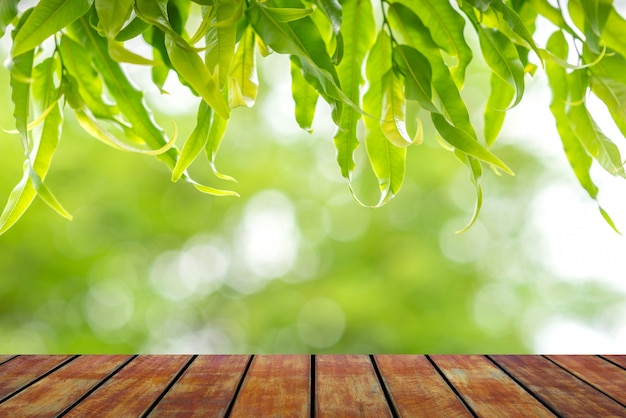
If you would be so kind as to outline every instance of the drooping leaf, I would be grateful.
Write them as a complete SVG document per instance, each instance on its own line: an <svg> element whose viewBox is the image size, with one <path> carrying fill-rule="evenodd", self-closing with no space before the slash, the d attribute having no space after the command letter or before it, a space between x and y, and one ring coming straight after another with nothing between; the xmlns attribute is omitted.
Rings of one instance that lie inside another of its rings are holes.
<svg viewBox="0 0 626 418"><path fill-rule="evenodd" d="M230 110L220 91L218 83L217 74L211 74L199 56L196 52L182 47L166 34L166 46L170 60L176 70L196 91L213 109L214 111L225 119L230 118Z"/></svg>
<svg viewBox="0 0 626 418"><path fill-rule="evenodd" d="M397 147L407 147L413 143L406 129L405 112L405 98L401 83L396 76L393 71L389 71L382 77L383 92L382 115L381 128L385 136L391 143Z"/></svg>
<svg viewBox="0 0 626 418"><path fill-rule="evenodd" d="M389 8L387 17L394 28L395 36L401 36L403 42L424 54L430 64L432 71L432 87L439 99L436 105L444 116L458 128L462 129L476 139L476 134L470 120L469 113L449 70L442 57L439 49L432 39L428 30L417 16L408 8L395 2Z"/></svg>
<svg viewBox="0 0 626 418"><path fill-rule="evenodd" d="M121 42L129 40L136 37L140 35L148 29L151 25L145 21L137 17L135 17L123 28L120 31L114 39Z"/></svg>
<svg viewBox="0 0 626 418"><path fill-rule="evenodd" d="M373 11L371 3L357 0L347 0L342 3L342 23L341 30L344 40L344 54L343 59L337 70L343 91L351 102L358 105L360 101L360 88L363 82L362 73L363 61L375 39L375 24ZM334 142L337 153L337 160L344 178L350 179L355 166L353 155L359 144L357 136L357 123L361 115L357 110L348 106L342 113L337 132L334 138Z"/></svg>
<svg viewBox="0 0 626 418"><path fill-rule="evenodd" d="M51 35L67 26L85 14L91 6L94 0L41 0L36 5L30 15L14 38L12 49L12 55L16 56L35 48Z"/></svg>
<svg viewBox="0 0 626 418"><path fill-rule="evenodd" d="M95 0L95 6L99 21L99 27L108 38L115 38L118 34L126 21L130 16L134 2L133 0Z"/></svg>
<svg viewBox="0 0 626 418"><path fill-rule="evenodd" d="M183 174L204 148L208 140L208 135L213 115L212 109L202 100L198 109L196 126L187 139L181 151L176 165L172 171L172 182L178 181Z"/></svg>
<svg viewBox="0 0 626 418"><path fill-rule="evenodd" d="M441 114L436 113L432 113L431 117L435 126L445 141L454 147L474 157L500 168L508 174L513 175L511 169L492 153L480 145L477 141L464 131L451 125Z"/></svg>
<svg viewBox="0 0 626 418"><path fill-rule="evenodd" d="M326 46L317 28L309 16L294 22L279 22L270 15L261 3L255 3L246 9L247 18L254 28L256 33L263 42L277 52L297 56L300 68L305 72L305 77L309 83L313 85L327 102L335 107L333 115L335 122L339 123L341 112L342 103L346 98L340 87L339 79L335 68L327 51ZM297 7L298 1L285 1L280 4L289 7Z"/></svg>
<svg viewBox="0 0 626 418"><path fill-rule="evenodd" d="M490 79L490 94L485 108L484 117L484 135L487 146L491 147L495 141L504 123L506 114L506 110L515 96L515 91L511 86L494 73L492 73Z"/></svg>
<svg viewBox="0 0 626 418"><path fill-rule="evenodd" d="M330 22L335 38L335 44L336 42L335 50L332 57L332 60L335 65L339 65L343 58L343 51L344 47L343 36L341 32L342 18L342 5L336 0L315 0L315 4L321 9Z"/></svg>
<svg viewBox="0 0 626 418"><path fill-rule="evenodd" d="M162 129L156 124L151 113L144 105L143 93L130 82L119 64L108 56L106 40L100 37L91 27L84 17L71 26L77 37L81 39L86 48L90 53L93 61L101 76L108 91L116 103L120 111L132 127L136 137L141 138L149 148L156 150L168 144L169 140ZM177 150L172 147L167 152L160 154L157 158L165 162L171 170L174 166L177 158Z"/></svg>
<svg viewBox="0 0 626 418"><path fill-rule="evenodd" d="M597 54L601 52L602 48L600 39L604 28L612 9L612 0L587 0L580 2L581 1L570 2L568 8L577 25L585 33L585 46ZM583 14L579 14L582 10Z"/></svg>
<svg viewBox="0 0 626 418"><path fill-rule="evenodd" d="M494 0L492 4L493 9L499 12L502 16L507 25L514 33L527 42L541 60L541 54L531 34L518 14L513 10L502 0Z"/></svg>
<svg viewBox="0 0 626 418"><path fill-rule="evenodd" d="M382 108L384 90L382 81L384 75L392 71L392 49L391 40L386 31L380 30L375 43L371 49L367 59L366 74L369 81L368 86L363 98L363 110L367 113L364 117L365 127L365 145L371 166L379 182L381 195L377 206L383 205L398 193L402 185L405 173L406 148L399 148L393 145L385 136L381 128Z"/></svg>
<svg viewBox="0 0 626 418"><path fill-rule="evenodd" d="M592 159L583 146L572 129L566 110L569 97L569 88L566 70L556 62L548 61L545 66L552 93L552 100L550 104L550 109L555 119L558 133L561 140L566 157L579 183L592 199L597 201L598 189L591 178L590 171L592 164ZM551 53L560 58L567 59L568 45L562 32L556 30L549 39L546 47ZM607 212L599 205L599 210L606 221L617 231L615 225Z"/></svg>
<svg viewBox="0 0 626 418"><path fill-rule="evenodd" d="M413 100L417 100L422 107L431 112L438 112L438 110L432 102L432 90L431 86L432 78L432 72L430 64L426 58L414 48L406 45L397 45L393 50L393 61L405 78L406 92L406 98Z"/></svg>
<svg viewBox="0 0 626 418"><path fill-rule="evenodd" d="M465 21L451 5L449 1L433 0L400 0L400 2L406 5L416 14L429 30L433 40L437 45L449 55L457 59L456 65L451 68L452 75L458 86L462 86L465 78L465 70L472 58L473 54L466 42L464 31Z"/></svg>
<svg viewBox="0 0 626 418"><path fill-rule="evenodd" d="M216 156L227 128L228 120L220 117L219 114L214 113L211 122L208 133L208 139L205 148L206 153L209 164L215 176L220 179L235 182L237 180L228 175L223 174L218 171L215 164Z"/></svg>
<svg viewBox="0 0 626 418"><path fill-rule="evenodd" d="M477 159L457 149L454 152L461 162L468 167L469 171L470 179L476 190L476 201L472 217L466 226L459 230L455 231L458 234L466 232L474 225L477 220L481 210L483 201L483 191L481 182L482 174L482 165Z"/></svg>
<svg viewBox="0 0 626 418"><path fill-rule="evenodd" d="M313 9L301 8L280 8L266 7L265 10L274 17L273 18L280 22L290 22L298 20L310 15L313 13Z"/></svg>
<svg viewBox="0 0 626 418"><path fill-rule="evenodd" d="M158 65L156 62L139 54L129 50L120 42L112 38L108 38L108 48L110 57L116 61L121 62L139 65L154 66Z"/></svg>
<svg viewBox="0 0 626 418"><path fill-rule="evenodd" d="M596 20L596 23L591 23L591 26L597 26L597 30L601 30L602 40L606 46L626 57L626 20L616 12L613 7L607 7L606 2L599 0L584 0L594 3L599 2L603 4L601 13L596 13L596 17L591 17L592 20ZM585 25L588 19L585 19L586 13L583 4L580 0L572 0L568 2L568 7L571 17L574 22L581 30L585 30ZM594 52L600 54L600 44ZM590 30L592 38L597 37L595 36L594 30ZM593 38L590 45L587 39L587 46L592 46L594 42ZM595 42L600 42L597 38Z"/></svg>
<svg viewBox="0 0 626 418"><path fill-rule="evenodd" d="M255 36L252 28L247 27L239 43L233 59L232 65L230 70L228 90L229 94L229 106L233 108L240 106L252 107L256 100L258 89L258 79L256 66L255 45Z"/></svg>
<svg viewBox="0 0 626 418"><path fill-rule="evenodd" d="M618 54L606 54L598 62L594 54L585 49L583 56L586 62L591 61L589 68L590 84L592 92L605 103L614 121L624 136L626 136L626 70L626 59Z"/></svg>
<svg viewBox="0 0 626 418"><path fill-rule="evenodd" d="M568 86L570 95L567 110L567 115L569 119L571 128L589 154L600 163L603 168L613 175L625 176L624 169L619 151L616 145L605 135L597 124L593 119L585 104L585 96L588 85L588 80L584 70L576 70L567 75L568 81Z"/></svg>
<svg viewBox="0 0 626 418"><path fill-rule="evenodd" d="M3 0L0 4L0 38L4 35L7 27L17 15L18 11L17 5L19 0Z"/></svg>
<svg viewBox="0 0 626 418"><path fill-rule="evenodd" d="M296 121L300 127L308 132L314 131L312 127L316 106L319 96L318 92L306 81L302 75L299 67L294 62L292 57L290 64L292 83L292 95L295 106L295 115Z"/></svg>
<svg viewBox="0 0 626 418"><path fill-rule="evenodd" d="M515 99L512 106L517 105L523 96L524 92L524 68L521 62L514 46L508 38L496 30L484 29L478 26L478 31L481 48L486 62L494 72L511 86L515 91Z"/></svg>
<svg viewBox="0 0 626 418"><path fill-rule="evenodd" d="M225 25L217 25L217 23L225 21L235 13L237 3L230 0L216 0L211 22L212 23L206 35L206 42L207 48L205 54L205 63L211 75L218 78L219 88L222 89L226 83L233 58L236 41L236 22Z"/></svg>

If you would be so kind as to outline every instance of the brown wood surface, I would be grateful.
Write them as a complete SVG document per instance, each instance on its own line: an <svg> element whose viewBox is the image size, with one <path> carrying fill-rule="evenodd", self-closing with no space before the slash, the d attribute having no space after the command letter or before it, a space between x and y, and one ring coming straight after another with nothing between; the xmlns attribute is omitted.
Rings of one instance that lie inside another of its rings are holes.
<svg viewBox="0 0 626 418"><path fill-rule="evenodd" d="M138 417L148 410L173 380L177 374L191 358L191 356L176 355L168 356L145 355L135 358L88 397L68 412L67 417L85 417L89 416L106 417Z"/></svg>
<svg viewBox="0 0 626 418"><path fill-rule="evenodd" d="M510 355L497 355L492 357L496 362L518 380L529 390L560 415L569 416L605 417L610 416L624 416L626 411L623 407L593 387L583 382L579 379L561 368L544 357L527 355L520 356Z"/></svg>
<svg viewBox="0 0 626 418"><path fill-rule="evenodd" d="M9 360L15 356L13 355L0 355L0 364L1 364Z"/></svg>
<svg viewBox="0 0 626 418"><path fill-rule="evenodd" d="M110 416L115 417L237 416L351 417L428 416L460 417L467 416L539 416L626 417L626 379L626 356L602 356L422 355L295 355L273 356L222 355L182 356L120 355L98 356L0 356L0 403L0 417Z"/></svg>
<svg viewBox="0 0 626 418"><path fill-rule="evenodd" d="M235 395L238 384L242 378L250 357L246 355L202 355L197 357L173 387L150 413L149 417L207 417L224 416Z"/></svg>
<svg viewBox="0 0 626 418"><path fill-rule="evenodd" d="M626 370L619 367L597 356L567 355L553 355L548 358L579 378L592 385L622 404L622 406L626 406Z"/></svg>
<svg viewBox="0 0 626 418"><path fill-rule="evenodd" d="M626 369L626 355L603 355L602 357L616 364L625 369Z"/></svg>
<svg viewBox="0 0 626 418"><path fill-rule="evenodd" d="M450 382L476 414L480 416L492 416L496 417L513 416L551 417L555 415L485 357L477 355L432 355L432 359Z"/></svg>
<svg viewBox="0 0 626 418"><path fill-rule="evenodd" d="M426 357L422 355L376 355L375 360L383 380L389 391L391 399L399 415L409 417L415 416L426 417L471 417L472 415L450 387L446 383Z"/></svg>
<svg viewBox="0 0 626 418"><path fill-rule="evenodd" d="M310 380L311 370L310 355L262 355L254 357L231 412L230 417L276 417L280 416L291 417L304 417L310 415L310 406L311 384Z"/></svg>
<svg viewBox="0 0 626 418"><path fill-rule="evenodd" d="M0 401L10 396L22 388L48 372L71 358L73 356L45 356L25 355L16 357L0 365Z"/></svg>
<svg viewBox="0 0 626 418"><path fill-rule="evenodd" d="M315 412L317 417L359 417L363 416L380 417L392 416L390 408L387 402L382 388L369 357L365 355L318 355L315 359Z"/></svg>
<svg viewBox="0 0 626 418"><path fill-rule="evenodd" d="M126 355L110 355L112 356L80 357L58 369L0 405L0 417L40 417L55 416L62 412L127 361L132 356Z"/></svg>

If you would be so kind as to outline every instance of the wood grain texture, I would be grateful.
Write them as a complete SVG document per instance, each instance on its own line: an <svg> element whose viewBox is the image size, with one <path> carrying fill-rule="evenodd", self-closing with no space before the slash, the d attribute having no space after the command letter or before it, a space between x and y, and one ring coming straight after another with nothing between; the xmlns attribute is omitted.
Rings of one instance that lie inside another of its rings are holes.
<svg viewBox="0 0 626 418"><path fill-rule="evenodd" d="M424 417L468 417L472 416L463 403L446 383L426 357L422 355L376 355L375 360L379 369L381 376L389 391L391 399L399 415L409 417L417 416Z"/></svg>
<svg viewBox="0 0 626 418"><path fill-rule="evenodd" d="M250 356L246 355L203 355L197 357L174 386L150 413L149 417L209 417L224 416L234 396L238 385L242 377L249 360Z"/></svg>
<svg viewBox="0 0 626 418"><path fill-rule="evenodd" d="M240 392L236 399L230 417L276 417L280 416L291 417L304 417L309 415L310 409L310 366L310 355L262 355L254 357L244 381Z"/></svg>
<svg viewBox="0 0 626 418"><path fill-rule="evenodd" d="M602 357L609 360L614 363L618 365L624 369L626 369L626 355L603 355Z"/></svg>
<svg viewBox="0 0 626 418"><path fill-rule="evenodd" d="M0 366L0 401L8 397L15 392L71 358L73 356L53 356L31 355L25 355L14 358Z"/></svg>
<svg viewBox="0 0 626 418"><path fill-rule="evenodd" d="M597 356L567 355L552 355L547 357L578 377L588 383L610 396L622 404L622 406L626 406L626 370L623 369Z"/></svg>
<svg viewBox="0 0 626 418"><path fill-rule="evenodd" d="M112 355L110 356L84 356L76 359L58 369L0 405L0 417L38 417L55 416L62 412L113 372L132 356L126 355Z"/></svg>
<svg viewBox="0 0 626 418"><path fill-rule="evenodd" d="M16 357L13 355L0 355L0 364L1 364L9 360L14 357Z"/></svg>
<svg viewBox="0 0 626 418"><path fill-rule="evenodd" d="M147 355L137 357L89 396L68 412L67 417L85 417L89 416L106 417L140 417L164 391L179 372L189 360L191 356L175 355L162 356L156 355Z"/></svg>
<svg viewBox="0 0 626 418"><path fill-rule="evenodd" d="M365 355L317 355L315 366L315 407L316 417L359 417L363 416L380 417L388 417L392 416L390 408L387 402L382 388L369 357Z"/></svg>
<svg viewBox="0 0 626 418"><path fill-rule="evenodd" d="M435 355L430 356L446 377L476 414L480 416L525 416L548 417L554 416L551 412L485 357L478 355Z"/></svg>
<svg viewBox="0 0 626 418"><path fill-rule="evenodd" d="M545 358L538 356L529 356L498 355L492 357L495 361L523 384L529 390L560 415L569 416L584 416L593 417L622 416L626 415L626 411L622 406L591 386L585 383Z"/></svg>

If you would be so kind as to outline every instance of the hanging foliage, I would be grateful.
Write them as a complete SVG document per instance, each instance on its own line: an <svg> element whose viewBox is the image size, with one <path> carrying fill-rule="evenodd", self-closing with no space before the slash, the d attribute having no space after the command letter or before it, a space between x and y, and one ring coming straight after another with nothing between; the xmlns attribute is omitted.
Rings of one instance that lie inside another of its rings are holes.
<svg viewBox="0 0 626 418"><path fill-rule="evenodd" d="M596 200L598 192L589 172L594 160L612 175L625 177L624 165L617 145L604 134L585 103L591 93L604 102L622 134L626 135L626 22L609 0L569 0L556 7L547 0L120 0L43 0L22 8L17 0L3 0L0 7L0 36L9 31L12 42L8 63L16 134L20 136L25 155L23 177L10 194L0 218L0 234L15 224L37 195L61 215L71 218L44 182L61 137L64 111L71 110L85 132L118 150L154 155L172 171L172 181L184 180L203 192L215 195L237 195L233 192L199 183L186 170L204 149L217 180L234 180L216 170L216 156L234 107L254 105L258 91L257 58L273 52L290 56L295 119L301 128L310 131L319 97L330 105L337 129L334 137L340 174L351 184L355 166L354 152L363 141L380 190L380 206L398 193L404 180L407 148L423 142L422 120L418 119L416 133L407 130L407 101L414 101L420 110L409 117L429 117L442 142L467 167L477 192L475 212L468 228L477 218L482 200L481 176L485 165L498 172L514 173L491 149L508 111L522 100L528 75L546 70L553 96L551 108L567 159L582 187ZM141 91L130 81L123 64L150 66L154 83L161 91L170 71L201 100L195 127L180 150L175 147L176 134L169 136L155 121ZM484 113L484 130L478 135L461 94L468 63L480 53L491 71L489 96ZM533 37L537 18L551 23L554 32L543 48ZM124 42L140 38L153 50L146 56L128 50ZM465 38L468 24L479 40L474 51ZM613 226L607 211L600 208L602 216Z"/></svg>

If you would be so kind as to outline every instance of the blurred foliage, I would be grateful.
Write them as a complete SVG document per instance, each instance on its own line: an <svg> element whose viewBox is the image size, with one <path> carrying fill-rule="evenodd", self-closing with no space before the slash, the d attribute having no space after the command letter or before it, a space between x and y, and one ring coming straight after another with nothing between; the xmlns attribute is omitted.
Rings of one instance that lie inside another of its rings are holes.
<svg viewBox="0 0 626 418"><path fill-rule="evenodd" d="M547 172L542 164L518 148L499 146L498 151L519 175L494 179L493 172L484 175L489 197L484 203L485 218L464 234L454 234L471 216L466 211L474 197L463 164L439 155L446 152L432 140L410 150L405 191L386 206L372 211L354 204L338 171L329 168L334 145L322 135L309 135L289 126L274 93L280 92L281 71L262 73L277 88L259 96L259 111L235 112L226 135L238 139L225 142L220 155L219 168L238 177L240 198L213 198L169 182L169 171L152 158L117 152L86 136L69 117L55 158L57 163L46 179L76 218L70 222L55 215L38 198L19 224L0 237L0 352L72 352L89 353L134 352L377 353L530 352L535 331L554 315L577 316L591 321L619 302L619 296L592 281L570 284L551 276L542 264L540 231L532 230L528 206ZM4 199L19 176L20 139L0 132L3 152L0 156L0 198ZM187 114L175 118L183 138L194 125L195 116ZM7 80L0 77L0 104L5 109L10 106ZM197 178L213 175L201 165L192 167ZM320 115L316 129L323 132L328 115ZM10 126L9 115L1 113L0 125ZM477 95L472 98L477 110L485 98ZM426 126L425 137L432 138L433 132ZM158 115L166 124L171 116Z"/></svg>

